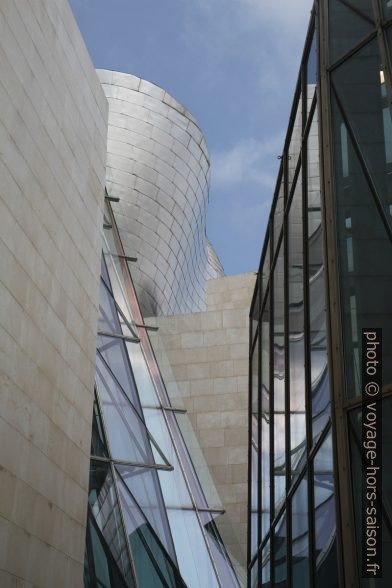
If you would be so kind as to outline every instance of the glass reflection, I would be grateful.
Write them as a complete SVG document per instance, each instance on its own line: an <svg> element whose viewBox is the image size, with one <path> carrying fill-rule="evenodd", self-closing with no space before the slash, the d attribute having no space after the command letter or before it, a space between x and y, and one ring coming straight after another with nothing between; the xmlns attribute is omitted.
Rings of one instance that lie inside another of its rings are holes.
<svg viewBox="0 0 392 588"><path fill-rule="evenodd" d="M274 462L275 511L275 515L280 508L285 491L285 419L285 365L284 342L284 271L283 248L281 245L278 255L277 262L274 269L274 345L273 353L274 369Z"/></svg>
<svg viewBox="0 0 392 588"><path fill-rule="evenodd" d="M307 480L306 478L301 481L292 498L291 504L292 522L292 582L293 588L306 588L310 585L309 574L309 541L308 518L308 495Z"/></svg>
<svg viewBox="0 0 392 588"><path fill-rule="evenodd" d="M316 568L316 583L319 588L337 587L338 583L336 571L337 567L336 538L336 522L334 488L333 470L332 437L331 431L329 431L323 443L317 453L314 459L314 486L315 528Z"/></svg>
<svg viewBox="0 0 392 588"><path fill-rule="evenodd" d="M175 588L179 586L185 587L174 565L166 551L154 529L149 523L127 487L119 476L118 481L118 487L122 505L123 512L137 579L139 586L153 586L159 588Z"/></svg>
<svg viewBox="0 0 392 588"><path fill-rule="evenodd" d="M261 540L263 540L270 526L270 384L270 359L269 352L270 322L270 312L269 307L270 299L268 295L262 317L261 325L262 341L262 347L261 351L262 363L261 409L261 491L262 495L261 516Z"/></svg>
<svg viewBox="0 0 392 588"><path fill-rule="evenodd" d="M348 62L337 69L334 75L337 93L348 116L352 131L361 148L361 153L365 161L361 164L349 129L346 125L337 102L333 101L334 141L334 163L339 241L342 319L345 351L346 390L349 397L359 396L361 392L360 381L361 350L360 338L361 328L383 328L384 339L383 352L384 386L388 386L392 380L392 337L390 303L392 294L391 241L385 227L388 222L391 228L392 184L392 164L389 160L392 135L389 110L384 114L387 103L384 80L380 73L380 58L376 39L353 56ZM384 220L380 215L375 196L370 188L363 167L365 163L370 173L380 201L384 208Z"/></svg>
<svg viewBox="0 0 392 588"><path fill-rule="evenodd" d="M261 574L262 586L266 586L266 587L270 586L271 576L271 558L270 543L269 538L262 551L261 564Z"/></svg>
<svg viewBox="0 0 392 588"><path fill-rule="evenodd" d="M219 585L211 563L206 544L198 521L196 513L190 510L172 509L168 509L168 515L181 573L185 581L188 586L203 588L207 586L213 588L218 588Z"/></svg>
<svg viewBox="0 0 392 588"><path fill-rule="evenodd" d="M330 57L331 61L334 61L360 42L364 37L372 31L374 27L373 23L369 21L367 17L373 17L371 4L364 0L353 3L358 10L354 11L345 4L337 0L329 0ZM364 11L362 16L359 12L361 9Z"/></svg>
<svg viewBox="0 0 392 588"><path fill-rule="evenodd" d="M323 239L319 161L318 130L318 111L316 107L308 139L308 248L309 270L309 306L310 340L311 384L312 406L312 426L313 440L316 440L328 420L330 412L330 399L327 358L326 320L325 301L325 278L323 248Z"/></svg>
<svg viewBox="0 0 392 588"><path fill-rule="evenodd" d="M274 563L275 581L274 586L281 588L287 588L287 535L286 514L283 514L276 526L274 532Z"/></svg>
<svg viewBox="0 0 392 588"><path fill-rule="evenodd" d="M295 117L290 142L288 153L288 168L287 189L289 195L292 188L296 170L301 150L302 142L302 135L303 131L302 127L303 123L302 118L302 94L300 92L296 106Z"/></svg>
<svg viewBox="0 0 392 588"><path fill-rule="evenodd" d="M306 458L306 428L305 409L304 324L303 267L303 229L302 206L302 184L299 177L290 208L288 219L288 287L289 309L289 358L290 380L290 448L292 476L298 474Z"/></svg>
<svg viewBox="0 0 392 588"><path fill-rule="evenodd" d="M142 468L130 466L118 465L116 470L137 504L142 510L145 517L157 535L173 561L176 562L176 557L165 509L161 493L157 471L153 469Z"/></svg>
<svg viewBox="0 0 392 588"><path fill-rule="evenodd" d="M96 523L108 546L116 564L129 584L133 585L130 563L117 500L110 464L91 461L90 470L89 493L89 504Z"/></svg>

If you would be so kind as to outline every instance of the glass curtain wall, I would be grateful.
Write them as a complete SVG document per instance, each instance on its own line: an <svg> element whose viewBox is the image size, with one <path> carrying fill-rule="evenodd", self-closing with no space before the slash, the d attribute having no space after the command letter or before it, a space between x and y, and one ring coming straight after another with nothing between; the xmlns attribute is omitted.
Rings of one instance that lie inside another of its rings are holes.
<svg viewBox="0 0 392 588"><path fill-rule="evenodd" d="M238 587L238 582L213 520L220 514L209 508L179 428L176 409L171 407L148 337L148 326L144 325L130 275L129 264L132 260L124 255L109 201L105 213L100 290L96 366L96 379L93 418L84 583L86 588L149 587L180 587Z"/></svg>
<svg viewBox="0 0 392 588"><path fill-rule="evenodd" d="M316 0L306 43L266 237L252 309L251 349L255 349L258 335L261 346L257 385L252 385L256 354L250 353L250 415L253 447L257 454L250 459L249 478L257 504L251 507L260 514L249 518L249 535L253 537L248 554L248 586L362 586L390 586L392 574L392 480L390 468L392 385L392 116L392 2L388 0ZM382 389L376 402L380 420L383 477L381 490L375 496L383 538L383 578L362 579L361 533L363 524L361 498L365 464L361 455L362 433L362 363L361 334L363 329L382 329Z"/></svg>
<svg viewBox="0 0 392 588"><path fill-rule="evenodd" d="M390 415L392 372L392 161L392 131L391 112L392 90L391 59L392 24L392 3L388 0L345 2L337 0L323 1L320 12L320 29L323 35L322 62L326 64L326 86L322 90L322 99L330 114L328 122L331 135L332 158L330 167L325 163L326 188L325 205L334 226L334 234L327 229L328 251L338 250L338 275L331 278L330 289L335 289L338 312L336 318L331 305L331 325L339 325L341 343L333 338L335 329L331 328L331 346L334 364L342 366L340 381L335 379L335 389L340 388L343 393L336 396L335 403L342 418L337 420L337 465L340 471L345 462L351 464L351 479L343 478L340 493L350 508L342 510L342 540L343 568L346 580L363 587L390 586L392 575L392 511L391 507L392 483L390 472L390 428L387 424ZM382 328L382 390L376 406L381 416L379 444L383 446L383 486L377 497L378 522L383 532L383 578L362 579L361 529L363 524L361 501L363 465L361 461L362 393L362 328L369 329ZM347 577L350 556L344 534L348 524L357 531L350 539L353 549L354 568Z"/></svg>
<svg viewBox="0 0 392 588"><path fill-rule="evenodd" d="M337 573L335 494L333 474L330 386L327 362L325 281L319 152L318 109L316 88L317 66L315 19L313 14L308 33L270 216L251 313L250 398L251 451L249 457L250 499L248 567L248 586L254 588L260 586L298 587L316 586L320 588L338 586Z"/></svg>

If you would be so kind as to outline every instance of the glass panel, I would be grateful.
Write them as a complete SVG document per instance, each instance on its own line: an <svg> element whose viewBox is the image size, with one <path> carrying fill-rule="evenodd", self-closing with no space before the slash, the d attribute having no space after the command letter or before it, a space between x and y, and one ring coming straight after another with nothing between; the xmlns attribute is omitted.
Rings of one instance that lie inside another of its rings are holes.
<svg viewBox="0 0 392 588"><path fill-rule="evenodd" d="M308 495L307 480L306 478L301 481L292 498L291 504L292 518L292 581L293 588L306 588L310 585L309 574L309 540L308 517Z"/></svg>
<svg viewBox="0 0 392 588"><path fill-rule="evenodd" d="M288 217L288 286L289 308L289 355L290 377L290 446L292 476L298 474L306 459L306 433L305 400L304 337L304 312L303 289L303 226L302 203L302 185L299 181L295 190Z"/></svg>
<svg viewBox="0 0 392 588"><path fill-rule="evenodd" d="M112 457L121 461L129 461L138 463L155 464L146 428L142 420L138 415L122 389L98 354L97 353L96 364L96 376L97 388L102 408Z"/></svg>
<svg viewBox="0 0 392 588"><path fill-rule="evenodd" d="M392 379L392 332L390 302L392 298L392 267L390 261L392 257L392 247L354 149L349 135L342 134L343 119L335 101L333 107L334 129L334 158L340 264L341 300L345 358L346 390L349 397L361 396L360 374L361 356L360 334L362 328L383 328L383 386L390 386ZM372 132L372 142L377 141L377 125ZM346 169L343 163L347 159ZM370 119L369 126L374 125Z"/></svg>
<svg viewBox="0 0 392 588"><path fill-rule="evenodd" d="M113 557L108 549L104 539L91 514L89 514L88 519L86 533L86 549L84 567L84 588L126 588L127 585L119 570ZM131 586L135 586L133 580Z"/></svg>
<svg viewBox="0 0 392 588"><path fill-rule="evenodd" d="M258 588L258 559L256 559L251 569L250 575L251 579L251 588Z"/></svg>
<svg viewBox="0 0 392 588"><path fill-rule="evenodd" d="M270 544L270 540L268 540L262 551L261 574L262 586L269 587L270 585L270 581L271 577L270 573L271 559Z"/></svg>
<svg viewBox="0 0 392 588"><path fill-rule="evenodd" d="M268 296L262 318L261 328L262 336L262 347L261 351L262 357L262 379L261 400L262 404L261 409L261 469L262 499L261 518L261 540L264 538L270 526L270 427L270 354L270 347L269 343L270 331L270 323L269 296Z"/></svg>
<svg viewBox="0 0 392 588"><path fill-rule="evenodd" d="M173 561L176 562L176 557L166 514L166 512L161 493L157 471L152 469L118 465L116 469L123 482L126 486L137 504L142 510L144 515L155 532Z"/></svg>
<svg viewBox="0 0 392 588"><path fill-rule="evenodd" d="M188 586L203 588L207 586L213 588L218 587L217 579L213 569L206 545L196 513L192 511L178 510L169 510L168 515L180 568L184 580Z"/></svg>
<svg viewBox="0 0 392 588"><path fill-rule="evenodd" d="M98 527L102 534L118 567L129 585L133 585L133 581L131 571L131 566L128 555L125 537L116 496L113 479L110 467L107 463L103 463L91 461L90 468L89 495L89 504L93 515Z"/></svg>
<svg viewBox="0 0 392 588"><path fill-rule="evenodd" d="M100 457L108 457L108 452L101 417L98 406L97 402L95 399L93 408L92 431L91 454Z"/></svg>
<svg viewBox="0 0 392 588"><path fill-rule="evenodd" d="M251 460L251 521L250 519L251 527L250 535L251 537L251 557L253 557L256 552L258 545L258 453L256 449L252 443Z"/></svg>
<svg viewBox="0 0 392 588"><path fill-rule="evenodd" d="M299 97L296 109L294 124L290 141L288 152L288 194L290 194L300 153L301 149L302 141L302 92Z"/></svg>
<svg viewBox="0 0 392 588"><path fill-rule="evenodd" d="M313 440L317 439L328 419L330 412L330 398L327 359L327 351L325 297L325 273L323 251L323 238L321 200L319 151L318 146L318 111L316 107L308 139L308 248L309 270L309 304L310 338L311 385L312 405L312 426Z"/></svg>
<svg viewBox="0 0 392 588"><path fill-rule="evenodd" d="M338 0L329 0L329 19L330 41L330 58L332 62L345 53L361 41L374 27L370 22L356 13ZM366 11L366 9L371 11L371 7L367 3L362 1ZM359 3L355 0L354 4L360 8Z"/></svg>
<svg viewBox="0 0 392 588"><path fill-rule="evenodd" d="M277 246L281 232L283 224L284 208L284 190L283 181L282 181L279 188L278 196L276 204L273 215L273 231L274 251L276 251Z"/></svg>
<svg viewBox="0 0 392 588"><path fill-rule="evenodd" d="M377 433L377 445L382 446L382 490L371 505L377 507L377 513L371 513L377 516L377 522L379 526L381 521L382 543L382 578L372 579L360 578L362 588L371 588L375 586L382 588L389 587L392 574L392 559L389 555L392 547L391 523L392 517L392 470L390 466L390 459L392 447L392 431L391 427L392 417L392 398L388 397L376 403L376 411L381 417ZM358 561L362 563L362 529L364 528L362 516L362 503L363 481L367 479L363 472L362 449L362 408L349 411L350 449L352 468L353 502L354 506L357 539L356 544L358 552Z"/></svg>
<svg viewBox="0 0 392 588"><path fill-rule="evenodd" d="M274 474L275 496L275 514L279 510L285 493L285 380L284 328L284 274L283 247L281 247L278 256L277 262L274 271L274 347L273 351L274 371Z"/></svg>
<svg viewBox="0 0 392 588"><path fill-rule="evenodd" d="M260 294L260 281L258 277L255 289L256 294L252 308L251 319L252 317L251 326L252 331L251 336L252 343L256 334L258 325L259 317Z"/></svg>
<svg viewBox="0 0 392 588"><path fill-rule="evenodd" d="M311 105L314 95L316 91L317 75L317 45L316 36L314 33L308 57L307 66L307 112L309 113Z"/></svg>
<svg viewBox="0 0 392 588"><path fill-rule="evenodd" d="M285 588L287 585L287 535L286 514L284 514L278 522L274 532L274 557L275 579L274 587Z"/></svg>
<svg viewBox="0 0 392 588"><path fill-rule="evenodd" d="M137 411L141 414L140 404L133 377L124 341L120 339L103 336L98 336L97 347L114 374L116 378L130 399ZM98 331L109 333L113 333L122 334L122 331L116 307L111 294L101 279Z"/></svg>
<svg viewBox="0 0 392 588"><path fill-rule="evenodd" d="M201 511L199 514L206 533L207 540L214 560L217 564L218 571L222 586L229 588L238 588L238 581L226 550L218 531L215 521L211 513ZM220 518L223 515L219 515Z"/></svg>
<svg viewBox="0 0 392 588"><path fill-rule="evenodd" d="M332 76L338 94L347 117L370 173L385 211L390 227L392 227L391 207L392 203L392 167L391 154L392 126L385 84L384 73L381 69L381 59L376 38L335 70Z"/></svg>
<svg viewBox="0 0 392 588"><path fill-rule="evenodd" d="M172 506L183 507L192 505L190 497L180 466L174 447L171 441L168 429L161 409L144 409L145 418L148 427L157 442L168 459L174 470L170 472L166 471L159 471L158 474L161 485L164 500L167 507Z"/></svg>
<svg viewBox="0 0 392 588"><path fill-rule="evenodd" d="M261 270L262 282L262 302L263 302L267 287L269 278L270 266L270 241L268 236L268 242L262 268Z"/></svg>
<svg viewBox="0 0 392 588"><path fill-rule="evenodd" d="M337 566L336 537L336 523L334 489L333 470L332 443L332 436L330 430L327 436L314 459L314 486L315 526L316 570L316 584L318 588L338 587Z"/></svg>
<svg viewBox="0 0 392 588"><path fill-rule="evenodd" d="M382 0L382 3L384 15L386 19L390 19L392 16L392 0Z"/></svg>
<svg viewBox="0 0 392 588"><path fill-rule="evenodd" d="M128 535L138 583L141 586L150 586L166 588L176 588L176 586L184 586L176 569L154 530L148 522L140 508L135 502L121 478L118 478L118 486L124 515L125 523Z"/></svg>

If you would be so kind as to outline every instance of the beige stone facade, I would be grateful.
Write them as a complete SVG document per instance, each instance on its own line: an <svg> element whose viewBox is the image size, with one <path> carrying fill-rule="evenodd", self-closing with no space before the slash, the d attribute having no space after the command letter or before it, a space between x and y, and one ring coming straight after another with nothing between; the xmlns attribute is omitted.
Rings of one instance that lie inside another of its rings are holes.
<svg viewBox="0 0 392 588"><path fill-rule="evenodd" d="M107 103L66 0L1 0L0 8L0 586L47 587L78 587L82 585L89 462L99 271L106 148Z"/></svg>
<svg viewBox="0 0 392 588"><path fill-rule="evenodd" d="M213 483L218 493L218 497L212 493L208 496L211 506L222 506L227 512L216 519L220 532L228 550L238 564L237 570L243 579L246 565L247 481L248 429L247 413L248 393L248 347L249 341L248 322L249 310L255 283L255 274L249 273L209 280L207 284L207 312L156 318L160 334L152 340L174 405L184 405L200 445ZM193 456L200 476L209 494L209 476L203 476L201 460Z"/></svg>

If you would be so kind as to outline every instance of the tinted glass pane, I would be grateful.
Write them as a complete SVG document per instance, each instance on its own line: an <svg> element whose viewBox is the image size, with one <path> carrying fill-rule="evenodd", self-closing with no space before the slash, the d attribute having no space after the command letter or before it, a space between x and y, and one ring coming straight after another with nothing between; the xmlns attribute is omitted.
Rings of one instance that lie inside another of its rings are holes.
<svg viewBox="0 0 392 588"><path fill-rule="evenodd" d="M392 126L384 80L384 73L381 69L381 59L376 38L334 71L333 78L337 92L355 137L358 143L387 216L389 224L392 228L391 206L392 202L392 163L391 156Z"/></svg>
<svg viewBox="0 0 392 588"><path fill-rule="evenodd" d="M278 511L281 505L285 490L285 387L285 365L284 342L284 288L283 284L284 276L283 247L281 247L278 256L277 262L274 269L274 347L273 351L274 371L274 475L275 497L275 513Z"/></svg>
<svg viewBox="0 0 392 588"><path fill-rule="evenodd" d="M333 469L332 444L332 436L330 431L327 436L315 457L314 462L314 496L315 516L316 580L317 588L338 587L337 568L336 537L336 523L334 490Z"/></svg>
<svg viewBox="0 0 392 588"><path fill-rule="evenodd" d="M262 404L261 409L262 413L261 424L261 432L262 436L261 441L261 473L262 495L262 507L261 512L262 522L262 540L269 529L270 521L270 389L269 385L270 377L270 358L269 353L270 349L269 342L270 331L269 310L269 296L262 316L261 331L262 329L262 391L261 400Z"/></svg>
<svg viewBox="0 0 392 588"><path fill-rule="evenodd" d="M383 11L384 13L385 18L390 19L392 15L392 0L382 0Z"/></svg>
<svg viewBox="0 0 392 588"><path fill-rule="evenodd" d="M262 300L263 302L264 298L266 291L269 278L270 266L270 241L268 237L268 243L263 263L261 270L262 282Z"/></svg>
<svg viewBox="0 0 392 588"><path fill-rule="evenodd" d="M219 570L219 574L222 585L228 588L238 588L238 581L237 579L224 544L219 534L215 520L219 523L222 514L218 519L214 519L212 513L200 511L199 515L206 533L206 537L215 562L216 562Z"/></svg>
<svg viewBox="0 0 392 588"><path fill-rule="evenodd" d="M372 23L359 15L338 0L329 0L329 19L330 41L330 57L331 61L335 60L361 41L373 28ZM364 9L371 12L371 6L363 1ZM355 1L353 4L360 4Z"/></svg>
<svg viewBox="0 0 392 588"><path fill-rule="evenodd" d="M128 582L133 585L131 571L131 567L126 546L126 541L123 528L111 471L110 466L105 463L101 463L92 461L90 465L89 498L89 504L96 523L103 536L116 564Z"/></svg>
<svg viewBox="0 0 392 588"><path fill-rule="evenodd" d="M174 587L182 585L179 575L174 565L155 531L145 517L143 512L134 500L128 489L120 478L118 478L118 485L124 516L125 522L135 568L137 579L140 586Z"/></svg>
<svg viewBox="0 0 392 588"><path fill-rule="evenodd" d="M187 585L199 588L204 588L207 586L213 588L218 588L218 584L207 549L207 547L195 512L191 511L177 510L172 510L168 509L168 515L173 537L181 573Z"/></svg>
<svg viewBox="0 0 392 588"><path fill-rule="evenodd" d="M307 63L307 112L309 112L312 100L314 96L316 90L317 76L317 41L314 33L313 37Z"/></svg>
<svg viewBox="0 0 392 588"><path fill-rule="evenodd" d="M261 572L261 576L262 586L266 587L270 586L271 572L270 574L271 559L270 544L270 540L268 540L265 546L262 551Z"/></svg>
<svg viewBox="0 0 392 588"><path fill-rule="evenodd" d="M274 557L275 579L275 587L284 588L287 586L287 534L286 515L285 513L279 521L274 532Z"/></svg>
<svg viewBox="0 0 392 588"><path fill-rule="evenodd" d="M298 100L296 107L295 115L294 124L290 141L288 153L288 192L289 194L292 187L296 169L301 149L302 137L302 94L300 94Z"/></svg>
<svg viewBox="0 0 392 588"><path fill-rule="evenodd" d="M164 504L161 493L157 471L152 469L118 465L116 468L119 475L131 494L135 501L142 510L144 515L173 561L175 562L176 558Z"/></svg>
<svg viewBox="0 0 392 588"><path fill-rule="evenodd" d="M300 483L292 498L291 506L292 514L292 563L293 569L292 573L293 583L293 588L307 588L309 585L309 538L308 515L308 496L307 479L305 478Z"/></svg>
<svg viewBox="0 0 392 588"><path fill-rule="evenodd" d="M118 568L111 554L99 529L94 521L92 516L89 513L86 534L86 549L84 569L84 588L95 588L98 586L101 588L126 588L127 585ZM135 585L132 580L131 586Z"/></svg>
<svg viewBox="0 0 392 588"><path fill-rule="evenodd" d="M144 412L147 425L159 446L167 457L169 463L173 466L174 470L170 472L160 470L158 474L161 485L163 497L165 504L169 506L192 506L191 500L178 459L173 444L172 444L162 410L158 409L145 409Z"/></svg>
<svg viewBox="0 0 392 588"><path fill-rule="evenodd" d="M392 257L392 247L374 200L336 102L333 105L334 131L334 150L335 182L337 197L338 233L339 240L341 300L345 353L346 389L349 397L361 395L360 380L361 351L360 336L362 328L383 328L383 380L385 386L390 385L392 378L392 336L390 302L392 295L392 267L390 261ZM375 126L373 140L377 140L377 126ZM369 126L373 124L370 119Z"/></svg>
<svg viewBox="0 0 392 588"><path fill-rule="evenodd" d="M289 355L290 377L290 427L291 463L292 475L298 474L303 465L306 454L305 397L304 341L304 312L303 289L303 226L302 203L302 185L299 181L295 190L288 217L288 286L289 308Z"/></svg>
<svg viewBox="0 0 392 588"><path fill-rule="evenodd" d="M256 294L254 301L252 305L251 322L251 327L252 331L251 336L252 342L256 335L258 325L259 317L260 294L260 281L258 277L255 290Z"/></svg>
<svg viewBox="0 0 392 588"><path fill-rule="evenodd" d="M91 455L102 457L108 457L108 452L105 439L104 433L103 426L97 402L94 401L93 413L92 430Z"/></svg>
<svg viewBox="0 0 392 588"><path fill-rule="evenodd" d="M98 354L96 366L96 375L97 387L103 412L111 453L114 458L119 460L150 464L155 463L153 457L146 427L110 371Z"/></svg>
<svg viewBox="0 0 392 588"><path fill-rule="evenodd" d="M274 210L273 219L273 231L274 251L276 251L277 246L282 229L283 224L284 208L284 192L283 181L279 188L277 202L276 200L276 205Z"/></svg>
<svg viewBox="0 0 392 588"><path fill-rule="evenodd" d="M316 107L308 139L308 248L309 270L309 304L310 338L311 385L312 403L312 417L313 439L317 438L325 424L330 414L330 399L327 363L326 317L325 306L325 274L323 250L323 236L322 221L319 154L318 141L318 112Z"/></svg>

